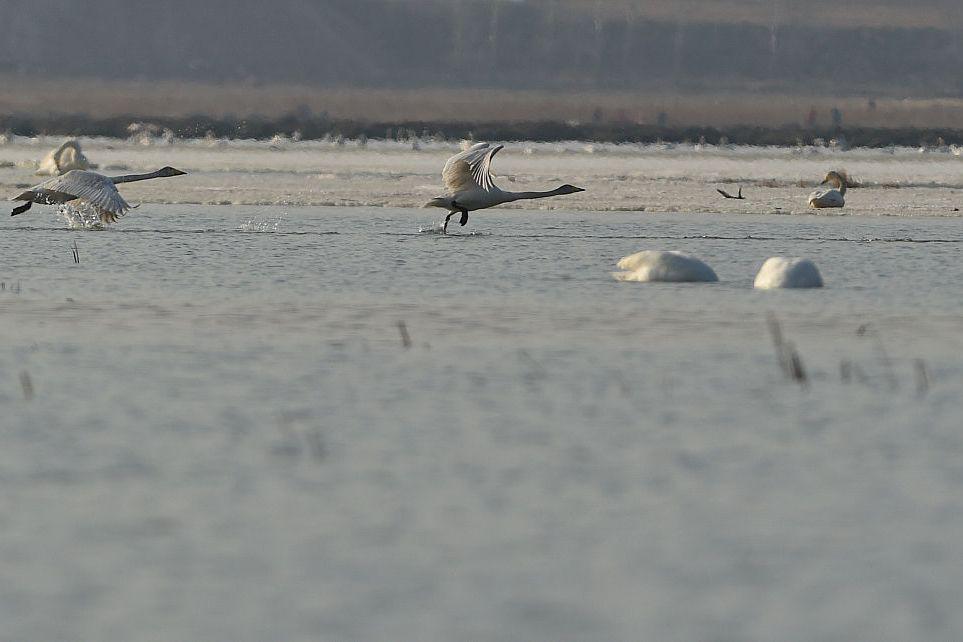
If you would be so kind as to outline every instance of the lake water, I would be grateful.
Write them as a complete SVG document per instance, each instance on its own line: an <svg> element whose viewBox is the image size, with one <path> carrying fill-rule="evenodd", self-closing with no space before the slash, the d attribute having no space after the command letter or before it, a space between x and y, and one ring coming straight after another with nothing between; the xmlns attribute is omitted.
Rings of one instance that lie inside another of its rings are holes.
<svg viewBox="0 0 963 642"><path fill-rule="evenodd" d="M883 152L849 152L831 157L872 184L850 193L849 216L804 215L807 188L792 185L790 151L735 150L707 160L691 151L536 150L523 158L503 152L516 183L551 187L559 180L588 188L574 199L543 202L550 210L499 209L478 213L447 237L432 231L443 211L410 208L435 191L446 150L270 149L264 144L159 148L95 140L84 146L94 162L128 155L135 170L171 163L192 175L123 190L145 204L107 231L71 230L49 206L6 221L0 240L0 483L0 615L4 637L19 640L455 640L861 640L958 639L963 629L958 595L963 587L963 231L960 227L959 159L896 152L893 166ZM714 284L621 284L610 276L619 257L644 249L678 249L705 259L721 278ZM828 284L823 290L756 292L751 281L765 257L781 254L813 258ZM0 149L0 182L6 193L34 180L23 163L40 144L24 140ZM781 372L766 321L773 315L799 354L807 380L795 382ZM619 211L637 195L657 195L678 194L679 211ZM753 175L751 201L722 201L712 187ZM307 185L293 204L267 205L270 182ZM651 176L634 165L659 166L661 160L689 178ZM325 190L362 205L324 207ZM332 170L330 179L297 167L306 160ZM611 171L619 162L630 166L625 181ZM889 196L881 217L868 204ZM382 163L361 177L364 158ZM759 174L768 153L774 176Z"/></svg>

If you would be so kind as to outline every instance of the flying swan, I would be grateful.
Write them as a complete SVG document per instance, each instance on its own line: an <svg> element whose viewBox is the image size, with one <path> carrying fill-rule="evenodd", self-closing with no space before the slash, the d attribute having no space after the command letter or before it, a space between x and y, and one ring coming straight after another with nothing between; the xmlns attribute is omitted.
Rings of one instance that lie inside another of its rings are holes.
<svg viewBox="0 0 963 642"><path fill-rule="evenodd" d="M170 167L165 167L152 173L109 177L95 172L82 170L73 170L47 180L16 196L13 200L27 202L12 211L11 216L15 216L28 211L33 203L46 204L62 204L76 200L90 204L95 209L103 223L113 223L132 207L120 196L116 184L183 175L187 173Z"/></svg>
<svg viewBox="0 0 963 642"><path fill-rule="evenodd" d="M847 181L844 176L835 171L830 171L820 184L831 184L834 188L823 190L817 190L811 193L809 197L809 206L813 208L828 208L843 207Z"/></svg>
<svg viewBox="0 0 963 642"><path fill-rule="evenodd" d="M432 199L423 207L439 207L449 210L443 229L446 234L448 222L455 213L461 212L460 223L463 227L467 223L469 212L523 199L534 199L571 194L584 191L583 189L566 184L550 191L508 192L502 190L494 184L491 169L492 159L504 147L500 145L493 147L488 143L477 143L467 150L449 158L442 173L447 195Z"/></svg>

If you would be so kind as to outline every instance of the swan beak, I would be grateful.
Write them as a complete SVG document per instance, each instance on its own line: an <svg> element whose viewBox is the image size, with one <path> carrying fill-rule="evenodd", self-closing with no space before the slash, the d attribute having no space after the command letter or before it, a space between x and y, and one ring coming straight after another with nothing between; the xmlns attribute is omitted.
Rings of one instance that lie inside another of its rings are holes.
<svg viewBox="0 0 963 642"><path fill-rule="evenodd" d="M586 191L586 190L582 188L577 188L576 186L575 191L576 192L582 192Z"/></svg>
<svg viewBox="0 0 963 642"><path fill-rule="evenodd" d="M173 175L187 175L187 172L171 168L173 169Z"/></svg>

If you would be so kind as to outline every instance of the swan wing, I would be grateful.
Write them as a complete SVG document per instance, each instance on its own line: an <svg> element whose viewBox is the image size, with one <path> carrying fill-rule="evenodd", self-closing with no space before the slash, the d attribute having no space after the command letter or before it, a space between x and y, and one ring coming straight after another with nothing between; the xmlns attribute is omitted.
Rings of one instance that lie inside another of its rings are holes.
<svg viewBox="0 0 963 642"><path fill-rule="evenodd" d="M115 216L124 214L130 209L130 205L122 198L113 182L105 176L92 172L81 170L71 170L60 176L53 177L32 189L36 191L48 191L69 194Z"/></svg>
<svg viewBox="0 0 963 642"><path fill-rule="evenodd" d="M449 158L442 173L443 178L446 188L453 194L458 192L480 188L487 191L495 187L491 170L492 158L504 147L500 145L492 147L489 143L478 143L467 150Z"/></svg>

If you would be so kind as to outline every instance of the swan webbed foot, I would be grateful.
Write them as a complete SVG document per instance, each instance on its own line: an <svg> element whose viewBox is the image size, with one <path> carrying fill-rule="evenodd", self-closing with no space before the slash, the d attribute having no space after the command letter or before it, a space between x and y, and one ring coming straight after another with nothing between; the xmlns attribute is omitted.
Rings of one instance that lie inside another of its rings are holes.
<svg viewBox="0 0 963 642"><path fill-rule="evenodd" d="M24 205L14 208L11 213L11 216L15 216L23 213L29 210L32 206L32 202L28 200Z"/></svg>
<svg viewBox="0 0 963 642"><path fill-rule="evenodd" d="M444 223L443 228L443 233L447 235L447 227L449 222L451 218L456 212L457 211L451 211L447 216Z"/></svg>
<svg viewBox="0 0 963 642"><path fill-rule="evenodd" d="M467 224L469 216L469 212L466 210L462 210L461 212L460 223L461 226L465 226Z"/></svg>

